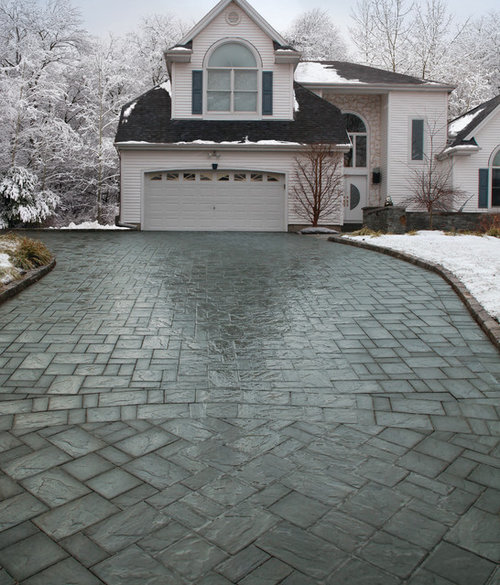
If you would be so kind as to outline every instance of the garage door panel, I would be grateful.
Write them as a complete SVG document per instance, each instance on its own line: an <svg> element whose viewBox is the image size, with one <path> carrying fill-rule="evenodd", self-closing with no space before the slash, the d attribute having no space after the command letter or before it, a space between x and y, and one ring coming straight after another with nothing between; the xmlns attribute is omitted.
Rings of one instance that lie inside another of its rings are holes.
<svg viewBox="0 0 500 585"><path fill-rule="evenodd" d="M284 175L243 171L218 171L210 174L205 171L170 171L162 173L151 173L145 175L144 206L144 229L155 230L198 230L209 231L222 230L257 231L285 231L285 202ZM218 181L219 176L230 177L228 181ZM212 181L202 181L201 177L212 176ZM195 177L195 180L183 180L187 177ZM167 176L176 178L176 180L167 180ZM251 181L255 177L263 180ZM234 180L243 178L247 180Z"/></svg>

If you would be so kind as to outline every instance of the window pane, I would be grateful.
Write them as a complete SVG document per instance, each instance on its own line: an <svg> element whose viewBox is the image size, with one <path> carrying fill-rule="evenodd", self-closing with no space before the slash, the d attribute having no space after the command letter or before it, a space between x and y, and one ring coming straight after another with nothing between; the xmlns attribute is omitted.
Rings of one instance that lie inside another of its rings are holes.
<svg viewBox="0 0 500 585"><path fill-rule="evenodd" d="M492 201L491 205L495 207L500 207L500 169L492 169Z"/></svg>
<svg viewBox="0 0 500 585"><path fill-rule="evenodd" d="M251 92L234 92L234 110L242 112L246 111L251 112L255 112L257 109L257 93Z"/></svg>
<svg viewBox="0 0 500 585"><path fill-rule="evenodd" d="M257 91L257 71L235 70L234 75L234 90L250 90Z"/></svg>
<svg viewBox="0 0 500 585"><path fill-rule="evenodd" d="M255 58L250 50L241 44L235 43L227 43L216 49L210 58L208 65L210 67L255 67L257 66Z"/></svg>
<svg viewBox="0 0 500 585"><path fill-rule="evenodd" d="M412 160L423 160L424 148L424 120L420 119L412 120Z"/></svg>
<svg viewBox="0 0 500 585"><path fill-rule="evenodd" d="M353 150L354 146L352 147L350 151L344 154L344 166L347 167L352 167L353 165Z"/></svg>
<svg viewBox="0 0 500 585"><path fill-rule="evenodd" d="M208 111L230 111L230 92L214 92L210 91L212 92L207 92L207 107Z"/></svg>
<svg viewBox="0 0 500 585"><path fill-rule="evenodd" d="M348 132L357 132L366 133L366 127L363 121L357 116L353 114L345 114L343 115L346 126Z"/></svg>
<svg viewBox="0 0 500 585"><path fill-rule="evenodd" d="M359 135L355 137L356 153L355 167L366 167L367 165L366 155L367 151L367 140L366 136L361 136Z"/></svg>
<svg viewBox="0 0 500 585"><path fill-rule="evenodd" d="M269 174L267 176L267 181L270 182L279 182L279 175Z"/></svg>
<svg viewBox="0 0 500 585"><path fill-rule="evenodd" d="M183 176L184 181L195 181L196 177L195 173L184 173Z"/></svg>
<svg viewBox="0 0 500 585"><path fill-rule="evenodd" d="M179 178L179 173L173 172L169 172L171 173L167 173L167 181L177 181Z"/></svg>
<svg viewBox="0 0 500 585"><path fill-rule="evenodd" d="M263 175L258 173L252 173L251 176L251 181L254 182L259 182L263 181Z"/></svg>
<svg viewBox="0 0 500 585"><path fill-rule="evenodd" d="M231 80L230 78L231 72L226 70L209 70L208 73L208 90L231 90Z"/></svg>
<svg viewBox="0 0 500 585"><path fill-rule="evenodd" d="M200 181L212 181L212 177L213 178L211 173L200 173Z"/></svg>
<svg viewBox="0 0 500 585"><path fill-rule="evenodd" d="M492 166L496 166L500 167L500 149L496 154L493 160Z"/></svg>
<svg viewBox="0 0 500 585"><path fill-rule="evenodd" d="M229 174L225 173L219 173L217 179L219 181L229 181L230 179L230 178Z"/></svg>
<svg viewBox="0 0 500 585"><path fill-rule="evenodd" d="M246 180L246 173L235 173L234 176L234 181L239 182L247 181Z"/></svg>
<svg viewBox="0 0 500 585"><path fill-rule="evenodd" d="M160 181L162 180L162 176L160 173L159 175L155 175L150 178L151 181Z"/></svg>

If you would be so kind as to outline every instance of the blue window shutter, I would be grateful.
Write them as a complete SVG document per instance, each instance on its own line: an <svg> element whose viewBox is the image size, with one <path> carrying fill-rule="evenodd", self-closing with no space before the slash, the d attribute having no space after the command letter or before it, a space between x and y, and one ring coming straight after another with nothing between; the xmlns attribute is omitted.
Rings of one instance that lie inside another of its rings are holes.
<svg viewBox="0 0 500 585"><path fill-rule="evenodd" d="M411 160L423 160L424 150L424 119L412 119L412 145Z"/></svg>
<svg viewBox="0 0 500 585"><path fill-rule="evenodd" d="M273 72L267 71L262 72L262 115L273 115Z"/></svg>
<svg viewBox="0 0 500 585"><path fill-rule="evenodd" d="M203 114L203 71L197 70L192 70L192 114Z"/></svg>
<svg viewBox="0 0 500 585"><path fill-rule="evenodd" d="M478 199L478 208L488 208L488 203L489 173L489 169L479 169L479 176Z"/></svg>

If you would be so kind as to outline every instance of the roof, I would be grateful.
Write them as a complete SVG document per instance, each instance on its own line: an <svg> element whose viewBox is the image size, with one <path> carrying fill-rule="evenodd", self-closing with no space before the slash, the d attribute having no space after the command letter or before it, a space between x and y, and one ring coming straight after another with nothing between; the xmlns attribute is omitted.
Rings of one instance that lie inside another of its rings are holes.
<svg viewBox="0 0 500 585"><path fill-rule="evenodd" d="M479 125L500 105L500 94L490 100L483 103L450 122L448 129L448 135L449 139L448 148L470 145L476 145L474 138L474 134Z"/></svg>
<svg viewBox="0 0 500 585"><path fill-rule="evenodd" d="M228 7L232 2L246 13L260 28L266 32L271 39L281 46L287 45L286 41L260 14L245 0L221 0L218 4L197 23L180 41L178 45L184 45L190 41L204 29L208 24Z"/></svg>
<svg viewBox="0 0 500 585"><path fill-rule="evenodd" d="M194 143L202 141L210 143L255 143L266 141L300 144L350 144L341 111L335 106L324 100L299 84L295 84L295 95L298 105L294 114L294 120L252 120L248 121L232 120L171 119L171 101L168 84L163 84L154 88L123 107L115 141L116 143L137 142L160 144Z"/></svg>
<svg viewBox="0 0 500 585"><path fill-rule="evenodd" d="M446 85L431 81L407 75L384 70L364 65L342 61L302 61L298 66L295 75L296 82L314 85L329 85L334 84L338 85L351 84L392 85L439 87L443 89L452 89Z"/></svg>

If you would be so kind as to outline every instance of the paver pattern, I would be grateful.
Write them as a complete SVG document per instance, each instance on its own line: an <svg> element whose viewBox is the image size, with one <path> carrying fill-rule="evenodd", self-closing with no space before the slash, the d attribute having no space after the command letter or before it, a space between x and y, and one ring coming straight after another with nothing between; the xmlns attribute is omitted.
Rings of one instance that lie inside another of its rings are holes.
<svg viewBox="0 0 500 585"><path fill-rule="evenodd" d="M304 237L283 234L37 233L57 254L58 267L43 280L0 308L0 585L228 585L498 585L500 553L499 355L446 284L436 275L385 256Z"/></svg>

